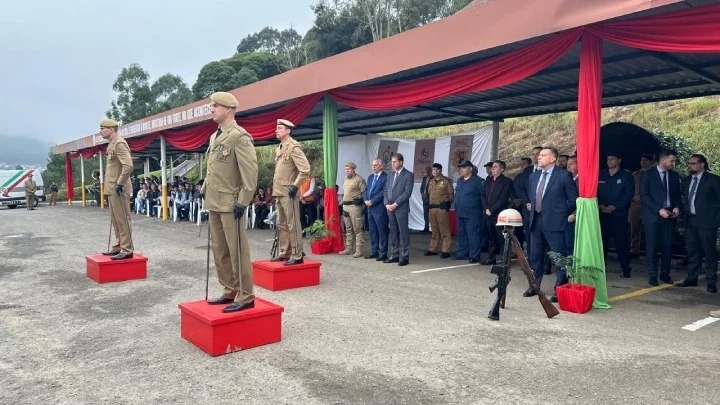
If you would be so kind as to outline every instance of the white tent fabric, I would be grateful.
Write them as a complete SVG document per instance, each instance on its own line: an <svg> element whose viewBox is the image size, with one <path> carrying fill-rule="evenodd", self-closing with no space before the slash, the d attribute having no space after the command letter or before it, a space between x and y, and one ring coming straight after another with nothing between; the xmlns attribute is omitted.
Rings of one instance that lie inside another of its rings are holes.
<svg viewBox="0 0 720 405"><path fill-rule="evenodd" d="M356 173L366 179L372 172L370 164L373 159L377 159L381 140L398 142L397 152L401 153L405 160L405 168L414 172L414 161L416 140L391 138L372 134L348 136L340 138L338 148L338 178L339 194L342 194L342 184L344 180L344 166L346 162L351 161L357 165ZM471 157L471 162L479 168L479 174L483 179L486 175L483 165L491 160L492 126L488 125L471 131L464 132L449 136L436 138L435 142L434 161L443 165L443 174L451 178L456 168L447 168L450 157L451 140L453 136L473 136L473 141ZM422 230L424 226L422 203L420 192L421 181L416 179L410 204L409 228L415 230Z"/></svg>

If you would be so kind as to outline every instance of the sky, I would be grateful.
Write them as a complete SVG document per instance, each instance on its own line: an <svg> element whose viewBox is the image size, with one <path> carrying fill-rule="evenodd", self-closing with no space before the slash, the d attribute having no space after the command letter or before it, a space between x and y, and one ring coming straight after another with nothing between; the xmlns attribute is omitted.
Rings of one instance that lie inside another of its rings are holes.
<svg viewBox="0 0 720 405"><path fill-rule="evenodd" d="M191 88L202 66L211 61L232 56L241 39L267 26L283 29L292 27L302 34L312 26L313 14L310 6L318 0L206 0L198 1L176 0L76 0L68 1L48 0L4 1L0 13L0 135L10 135L36 138L59 144L93 134L115 96L112 85L123 67L136 62L149 72L151 81L166 73L179 74Z"/></svg>

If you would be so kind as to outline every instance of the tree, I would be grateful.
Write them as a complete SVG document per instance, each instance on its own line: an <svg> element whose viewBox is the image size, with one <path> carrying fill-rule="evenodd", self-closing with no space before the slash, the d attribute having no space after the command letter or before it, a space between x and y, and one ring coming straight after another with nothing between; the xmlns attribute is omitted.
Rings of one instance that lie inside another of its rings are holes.
<svg viewBox="0 0 720 405"><path fill-rule="evenodd" d="M65 183L65 154L53 154L51 149L48 154L46 169L43 173L43 180L46 187L49 187L52 182L55 182L59 185ZM85 178L86 185L90 185L94 181L92 178L92 172L99 168L99 161L96 157L84 160ZM79 159L75 159L72 161L73 165L73 175L75 186L79 188L81 179L80 168L80 164Z"/></svg>
<svg viewBox="0 0 720 405"><path fill-rule="evenodd" d="M21 165L16 165L15 170L24 170L24 167Z"/></svg>
<svg viewBox="0 0 720 405"><path fill-rule="evenodd" d="M295 29L291 28L280 31L271 27L265 27L261 31L247 36L238 45L236 49L239 54L261 52L270 53L277 56L278 67L282 71L290 70L308 63L309 59L308 54L303 42L303 36L296 31Z"/></svg>
<svg viewBox="0 0 720 405"><path fill-rule="evenodd" d="M341 53L366 44L372 42L372 37L359 16L360 12L359 8L345 5L336 0L331 2L327 1L322 1L312 8L315 14L314 26L305 34L305 46L312 60L317 60Z"/></svg>
<svg viewBox="0 0 720 405"><path fill-rule="evenodd" d="M192 93L181 77L167 73L156 80L150 88L152 96L153 102L152 108L149 114L154 114L182 106L188 103L192 100Z"/></svg>
<svg viewBox="0 0 720 405"><path fill-rule="evenodd" d="M106 113L107 117L113 118L123 123L127 123L141 119L148 116L153 109L154 101L151 89L149 83L149 73L137 64L132 64L127 67L123 68L113 85L113 90L118 93L117 99L111 103L111 108Z"/></svg>
<svg viewBox="0 0 720 405"><path fill-rule="evenodd" d="M199 100L209 97L213 93L219 91L227 91L235 88L233 78L236 72L230 65L222 61L214 61L205 65L201 70L195 83L192 88L193 98Z"/></svg>

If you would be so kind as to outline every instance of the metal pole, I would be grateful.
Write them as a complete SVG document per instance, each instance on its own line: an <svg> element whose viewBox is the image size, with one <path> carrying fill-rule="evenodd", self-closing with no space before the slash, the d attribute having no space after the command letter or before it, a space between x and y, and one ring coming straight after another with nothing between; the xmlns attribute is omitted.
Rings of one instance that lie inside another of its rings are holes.
<svg viewBox="0 0 720 405"><path fill-rule="evenodd" d="M144 164L144 174L146 181L149 177L150 169L150 159L151 158L147 157Z"/></svg>
<svg viewBox="0 0 720 405"><path fill-rule="evenodd" d="M499 145L500 125L500 121L492 121L492 141L491 152L492 160L497 160L499 155Z"/></svg>
<svg viewBox="0 0 720 405"><path fill-rule="evenodd" d="M203 179L203 154L201 153L198 154L199 166L199 175L198 179Z"/></svg>
<svg viewBox="0 0 720 405"><path fill-rule="evenodd" d="M100 175L99 179L100 183L100 207L101 209L105 207L104 200L105 202L104 189L104 169L103 164L102 151L98 152L99 163L99 167Z"/></svg>
<svg viewBox="0 0 720 405"><path fill-rule="evenodd" d="M166 142L164 136L160 136L161 146L161 164L162 194L161 202L162 212L162 216L163 220L168 220L168 201L167 182L167 178L166 163L167 165Z"/></svg>
<svg viewBox="0 0 720 405"><path fill-rule="evenodd" d="M80 159L81 175L81 189L82 203L82 207L85 208L86 206L86 196L85 181L84 160L85 160L81 155Z"/></svg>

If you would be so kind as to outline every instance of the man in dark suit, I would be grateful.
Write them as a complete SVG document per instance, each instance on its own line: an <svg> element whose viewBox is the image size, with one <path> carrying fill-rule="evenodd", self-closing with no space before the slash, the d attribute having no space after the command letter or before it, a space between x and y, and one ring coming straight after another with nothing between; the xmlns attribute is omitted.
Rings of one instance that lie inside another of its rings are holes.
<svg viewBox="0 0 720 405"><path fill-rule="evenodd" d="M452 258L455 260L467 260L471 263L478 263L480 260L482 240L482 195L484 191L483 182L481 178L473 173L474 169L473 164L469 161L465 160L457 166L460 168L460 176L457 181L455 191L455 209L457 218L458 248L456 253Z"/></svg>
<svg viewBox="0 0 720 405"><path fill-rule="evenodd" d="M705 261L707 292L717 293L717 280L718 260L716 244L720 222L720 177L709 172L707 159L702 154L693 154L688 161L690 175L682 180L683 212L685 221L686 241L688 257L688 274L686 278L675 286L682 287L696 286L704 255Z"/></svg>
<svg viewBox="0 0 720 405"><path fill-rule="evenodd" d="M631 173L621 168L621 159L616 152L609 152L606 159L608 168L600 172L597 194L600 214L600 221L602 238L605 256L606 256L610 238L614 241L617 257L621 267L621 278L629 278L631 272L629 256L628 219L629 209L634 193L634 181Z"/></svg>
<svg viewBox="0 0 720 405"><path fill-rule="evenodd" d="M578 196L578 190L570 172L557 166L558 151L554 148L542 148L538 158L538 165L542 170L531 174L526 191L527 199L524 206L530 215L531 244L530 255L530 265L533 270L537 286L541 287L546 248L566 256L565 230L568 224L568 217L575 209L575 202ZM557 267L555 286L565 284L567 280L565 269ZM531 287L522 296L529 297L536 295ZM550 300L557 302L555 294Z"/></svg>
<svg viewBox="0 0 720 405"><path fill-rule="evenodd" d="M530 174L540 171L540 169L537 163L540 152L543 148L540 146L535 146L532 151L532 164L525 168L516 178L514 183L516 196L521 199L523 206L528 200L527 190ZM531 214L525 209L520 209L523 220L523 228L525 239L527 256L529 257L531 253L531 243L530 220Z"/></svg>
<svg viewBox="0 0 720 405"><path fill-rule="evenodd" d="M381 159L374 159L371 164L373 173L367 180L368 184L365 194L365 203L367 211L371 241L371 251L369 255L365 256L365 259L375 259L380 262L387 259L388 218L386 209L383 204L384 198L384 192L387 176L383 169L383 165Z"/></svg>
<svg viewBox="0 0 720 405"><path fill-rule="evenodd" d="M504 240L502 234L502 227L496 226L498 214L503 210L508 208L509 201L514 198L513 181L503 175L507 164L501 160L497 160L492 164L491 173L492 175L486 180L484 192L482 196L482 204L484 208L485 222L485 228L489 239L488 244L488 257L480 263L484 265L492 265L496 264L496 256L500 254L503 250Z"/></svg>
<svg viewBox="0 0 720 405"><path fill-rule="evenodd" d="M676 225L676 219L680 216L681 196L679 176L673 169L677 161L677 154L673 151L663 151L660 155L658 165L653 169L646 171L642 174L640 195L642 207L642 219L644 224L646 237L646 259L650 285L658 286L657 251L661 252L661 262L660 281L670 284L674 283L669 275L671 262L671 249L672 235Z"/></svg>
<svg viewBox="0 0 720 405"><path fill-rule="evenodd" d="M392 255L382 262L387 263L393 263L397 262L400 267L409 264L409 257L410 235L408 221L410 206L410 198L413 188L414 177L413 173L404 168L404 158L402 154L397 153L392 156L391 162L393 170L385 184L384 202L388 215L390 230L390 239L392 243Z"/></svg>
<svg viewBox="0 0 720 405"><path fill-rule="evenodd" d="M565 233L566 250L568 256L572 256L574 253L575 227L576 219L576 213L573 209L571 213L568 217L568 224ZM577 186L579 187L578 179L578 175L577 156L573 155L568 158L567 169L571 174ZM568 206L573 206L572 202L568 201Z"/></svg>

